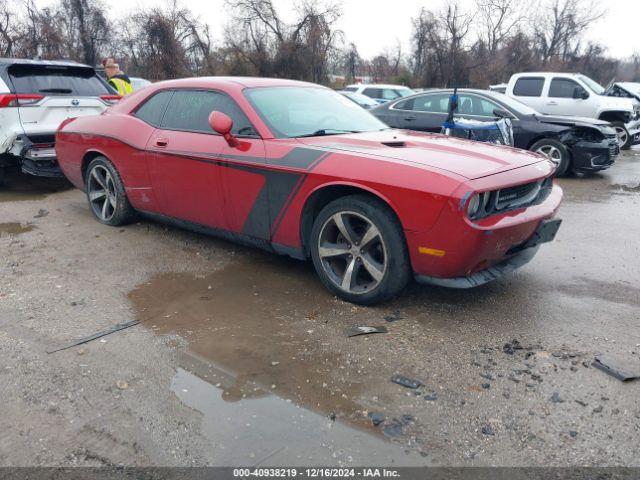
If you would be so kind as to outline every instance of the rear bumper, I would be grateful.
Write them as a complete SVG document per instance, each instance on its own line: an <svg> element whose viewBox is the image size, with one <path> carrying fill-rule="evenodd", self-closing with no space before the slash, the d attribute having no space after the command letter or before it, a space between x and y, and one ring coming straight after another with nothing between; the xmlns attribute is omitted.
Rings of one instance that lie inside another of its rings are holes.
<svg viewBox="0 0 640 480"><path fill-rule="evenodd" d="M599 171L607 169L613 165L620 152L619 144L615 141L611 141L596 143L581 141L574 144L571 148L573 170L588 172Z"/></svg>
<svg viewBox="0 0 640 480"><path fill-rule="evenodd" d="M22 172L26 174L42 177L60 178L65 176L64 175L58 164L55 149L55 133L41 133L37 134L22 134L17 136L12 149L12 154L16 156L20 165Z"/></svg>

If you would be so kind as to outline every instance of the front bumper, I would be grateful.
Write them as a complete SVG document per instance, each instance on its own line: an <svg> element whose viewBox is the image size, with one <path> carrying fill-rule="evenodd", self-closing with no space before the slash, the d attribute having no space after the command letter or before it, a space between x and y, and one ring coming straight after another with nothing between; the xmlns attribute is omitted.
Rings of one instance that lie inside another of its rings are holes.
<svg viewBox="0 0 640 480"><path fill-rule="evenodd" d="M498 279L507 275L531 261L538 251L541 244L553 241L561 223L561 219L554 219L542 222L532 237L523 244L515 247L510 250L511 256L500 262L484 270L479 271L471 275L463 277L443 278L431 277L424 275L416 275L416 279L419 283L435 285L449 288L464 289L476 287Z"/></svg>
<svg viewBox="0 0 640 480"><path fill-rule="evenodd" d="M562 189L555 184L548 197L542 203L492 216L473 222L467 218L463 208L455 203L460 192L456 193L454 198L443 210L435 225L427 231L405 231L406 238L414 274L419 281L459 288L474 286L496 278L523 265L532 258L540 242L533 244L527 243L535 237L540 227L555 216L562 200ZM483 185L489 186L490 178L474 181L473 189L477 191L484 190Z"/></svg>
<svg viewBox="0 0 640 480"><path fill-rule="evenodd" d="M632 143L632 144L636 144L640 143L640 118L637 119L625 125L628 131L630 136L633 138Z"/></svg>
<svg viewBox="0 0 640 480"><path fill-rule="evenodd" d="M620 148L616 139L608 139L601 142L594 142L580 141L576 143L571 147L572 165L574 170L584 172L590 172L599 171L607 169L613 165L620 152Z"/></svg>

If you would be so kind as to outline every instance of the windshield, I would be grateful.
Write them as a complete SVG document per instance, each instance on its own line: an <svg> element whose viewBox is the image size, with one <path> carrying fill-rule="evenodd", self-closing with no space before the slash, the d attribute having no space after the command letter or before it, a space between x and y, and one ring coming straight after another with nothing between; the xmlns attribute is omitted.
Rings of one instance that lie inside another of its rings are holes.
<svg viewBox="0 0 640 480"><path fill-rule="evenodd" d="M494 98L498 101L504 104L516 112L523 115L535 115L540 114L536 110L504 94L497 92L491 92L490 96Z"/></svg>
<svg viewBox="0 0 640 480"><path fill-rule="evenodd" d="M604 94L605 90L602 86L590 78L583 75L579 75L578 77L587 85L587 87L597 94L600 95Z"/></svg>
<svg viewBox="0 0 640 480"><path fill-rule="evenodd" d="M326 88L310 87L270 87L266 88L255 88L245 90L245 94L256 110L258 114L277 138L286 138L370 131L377 131L388 128L385 124L350 100L335 92Z"/></svg>

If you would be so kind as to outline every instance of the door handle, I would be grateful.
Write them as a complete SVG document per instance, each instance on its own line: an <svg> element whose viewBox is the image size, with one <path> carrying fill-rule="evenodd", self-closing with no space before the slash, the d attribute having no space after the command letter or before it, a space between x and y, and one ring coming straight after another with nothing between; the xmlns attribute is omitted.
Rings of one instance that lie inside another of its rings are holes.
<svg viewBox="0 0 640 480"><path fill-rule="evenodd" d="M546 104L549 106L557 106L558 104L558 103L554 101L551 101Z"/></svg>
<svg viewBox="0 0 640 480"><path fill-rule="evenodd" d="M416 119L416 117L414 116L408 116L403 118L405 119L403 120L408 121L415 121Z"/></svg>
<svg viewBox="0 0 640 480"><path fill-rule="evenodd" d="M155 145L158 147L166 147L168 144L168 139L164 138L157 138L155 141Z"/></svg>

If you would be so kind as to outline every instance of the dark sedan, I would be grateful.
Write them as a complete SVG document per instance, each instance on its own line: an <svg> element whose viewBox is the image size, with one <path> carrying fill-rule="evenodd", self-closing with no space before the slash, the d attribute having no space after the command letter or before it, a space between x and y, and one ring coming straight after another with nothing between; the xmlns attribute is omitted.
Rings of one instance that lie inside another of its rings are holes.
<svg viewBox="0 0 640 480"><path fill-rule="evenodd" d="M558 164L557 175L562 175L568 172L592 172L607 169L613 164L619 152L615 131L606 122L580 117L560 117L543 115L523 104L503 94L483 90L459 89L457 116L477 120L492 121L501 116L510 118L513 124L514 142L516 147L545 154ZM430 90L430 91L393 101L375 108L370 112L392 127L427 132L439 132L448 114L449 97L454 90Z"/></svg>

